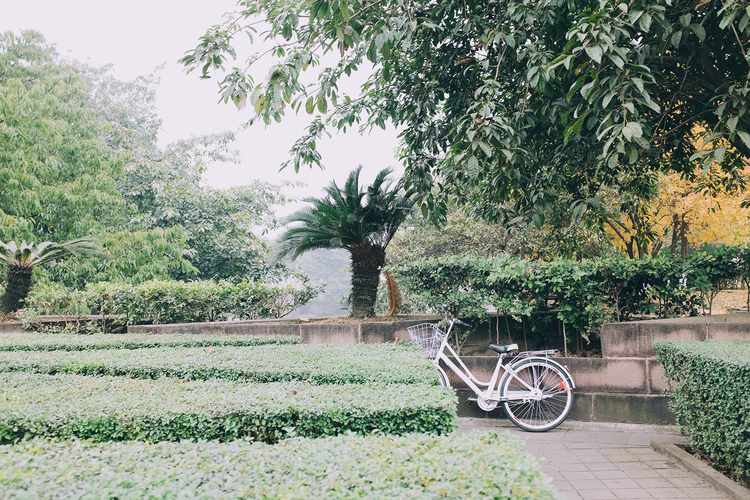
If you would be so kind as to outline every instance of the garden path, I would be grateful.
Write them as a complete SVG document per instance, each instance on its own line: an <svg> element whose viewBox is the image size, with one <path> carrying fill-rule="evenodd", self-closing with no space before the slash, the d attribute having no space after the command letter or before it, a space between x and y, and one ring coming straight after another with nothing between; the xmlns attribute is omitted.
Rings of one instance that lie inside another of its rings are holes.
<svg viewBox="0 0 750 500"><path fill-rule="evenodd" d="M678 463L655 451L650 446L651 441L685 443L685 438L679 435L674 427L660 426L566 421L559 427L545 433L529 433L516 428L507 420L460 418L460 432L506 430L524 440L526 451L541 459L543 471L552 478L554 487L569 500L617 500L621 499L642 500L698 499L723 500L729 498Z"/></svg>

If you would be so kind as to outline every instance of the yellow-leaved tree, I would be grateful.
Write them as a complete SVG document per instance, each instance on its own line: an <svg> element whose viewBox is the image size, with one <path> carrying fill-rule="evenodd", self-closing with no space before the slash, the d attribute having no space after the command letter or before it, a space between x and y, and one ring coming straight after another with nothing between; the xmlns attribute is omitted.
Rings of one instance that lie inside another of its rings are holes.
<svg viewBox="0 0 750 500"><path fill-rule="evenodd" d="M690 181L675 173L658 176L658 194L652 201L631 204L630 209L607 219L607 228L614 245L632 258L642 258L648 255L654 256L666 248L685 257L689 248L695 248L707 243L741 244L747 242L750 231L750 209L741 207L745 198L735 193L715 192L702 188L700 179ZM750 175L750 167L744 173Z"/></svg>
<svg viewBox="0 0 750 500"><path fill-rule="evenodd" d="M750 235L750 208L743 207L750 202L742 192L742 186L750 177L750 164L743 161L729 171L724 170L715 162L703 172L696 172L690 177L674 172L653 176L653 191L656 195L639 198L632 196L624 199L615 195L610 199L606 227L614 245L632 258L642 258L648 255L655 256L666 248L685 257L690 248L696 248L706 243L721 244L742 244L747 242ZM709 152L704 140L707 136L705 129L695 127L693 143L697 146L704 142L704 151Z"/></svg>

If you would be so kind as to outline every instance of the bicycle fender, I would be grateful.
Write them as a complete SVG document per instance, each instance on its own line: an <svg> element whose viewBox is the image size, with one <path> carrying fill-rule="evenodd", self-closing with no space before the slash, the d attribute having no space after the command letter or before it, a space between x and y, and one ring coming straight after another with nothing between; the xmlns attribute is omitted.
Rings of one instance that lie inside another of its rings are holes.
<svg viewBox="0 0 750 500"><path fill-rule="evenodd" d="M514 369L523 365L531 361L540 361L552 365L557 370L561 372L565 377L573 389L577 388L568 369L563 365L549 358L537 357L530 357L528 358L524 358L512 365ZM501 387L506 377L510 376L510 372L506 371L501 378L499 385Z"/></svg>

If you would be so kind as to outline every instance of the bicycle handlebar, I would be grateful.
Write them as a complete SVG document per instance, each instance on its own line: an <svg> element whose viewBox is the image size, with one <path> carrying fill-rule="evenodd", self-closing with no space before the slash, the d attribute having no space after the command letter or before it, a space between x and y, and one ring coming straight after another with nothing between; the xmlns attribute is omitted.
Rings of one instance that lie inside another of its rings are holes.
<svg viewBox="0 0 750 500"><path fill-rule="evenodd" d="M443 304L442 309L442 311L444 315L446 323L448 323L451 327L456 324L463 326L470 327L470 325L464 322L457 318L452 319L454 320L449 320L448 317L449 312L448 311L447 304Z"/></svg>

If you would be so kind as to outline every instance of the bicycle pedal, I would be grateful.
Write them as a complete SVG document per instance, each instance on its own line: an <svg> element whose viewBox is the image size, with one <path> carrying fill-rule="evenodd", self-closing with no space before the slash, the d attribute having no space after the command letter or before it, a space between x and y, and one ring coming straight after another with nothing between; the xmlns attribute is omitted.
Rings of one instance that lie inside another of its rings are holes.
<svg viewBox="0 0 750 500"><path fill-rule="evenodd" d="M467 399L467 402L476 402L477 400L477 398L471 398L471 397Z"/></svg>

